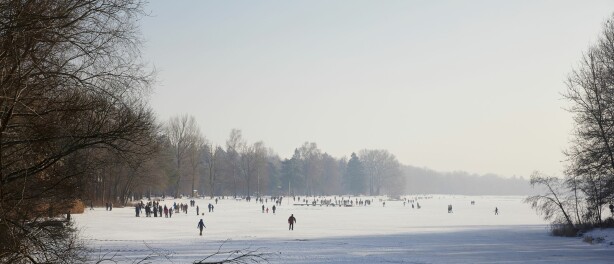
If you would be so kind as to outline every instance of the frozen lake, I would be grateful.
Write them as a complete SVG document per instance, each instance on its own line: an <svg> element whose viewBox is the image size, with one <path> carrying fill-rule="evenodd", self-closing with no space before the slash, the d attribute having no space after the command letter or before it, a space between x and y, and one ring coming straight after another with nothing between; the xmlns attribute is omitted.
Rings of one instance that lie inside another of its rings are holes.
<svg viewBox="0 0 614 264"><path fill-rule="evenodd" d="M191 263L217 251L222 244L222 252L247 248L272 253L269 257L271 263L614 263L614 247L605 245L593 245L585 243L579 238L562 238L549 236L546 223L518 196L455 196L433 195L429 196L406 196L420 203L422 209L412 208L410 203L403 205L403 201L386 201L385 208L378 197L358 197L358 199L373 199L373 205L351 207L297 206L293 200L286 197L275 213L262 213L262 203L222 199L217 203L208 199L196 199L196 203L205 216L196 216L195 207L190 207L187 213L173 214L172 218L135 217L134 208L115 208L111 211L100 208L74 216L83 236L95 252L94 257L110 252L118 252L117 260L129 262L149 254L153 250L167 253L167 257L153 257L152 263ZM166 199L159 204L170 206L174 203L188 203L187 199ZM293 231L289 231L287 221L291 213L295 215L297 222ZM207 227L201 238L196 227L202 217ZM209 202L215 205L214 212L210 213L206 209ZM448 213L447 205L453 205L453 213ZM495 207L499 207L499 215L494 214ZM265 206L271 208L274 203L270 201Z"/></svg>

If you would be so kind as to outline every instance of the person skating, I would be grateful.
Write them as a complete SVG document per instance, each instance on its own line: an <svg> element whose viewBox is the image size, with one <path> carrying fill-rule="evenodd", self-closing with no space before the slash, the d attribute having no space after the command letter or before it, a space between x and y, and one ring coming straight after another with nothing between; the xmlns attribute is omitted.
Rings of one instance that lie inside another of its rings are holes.
<svg viewBox="0 0 614 264"><path fill-rule="evenodd" d="M498 209L496 206L495 211L495 215L498 215Z"/></svg>
<svg viewBox="0 0 614 264"><path fill-rule="evenodd" d="M200 231L200 236L202 236L203 227L204 228L206 228L205 223L204 225L203 219L200 219L200 220L197 225L197 227Z"/></svg>
<svg viewBox="0 0 614 264"><path fill-rule="evenodd" d="M296 219L293 215L292 213L291 215L288 219L289 226L289 230L293 230L294 223L296 223Z"/></svg>

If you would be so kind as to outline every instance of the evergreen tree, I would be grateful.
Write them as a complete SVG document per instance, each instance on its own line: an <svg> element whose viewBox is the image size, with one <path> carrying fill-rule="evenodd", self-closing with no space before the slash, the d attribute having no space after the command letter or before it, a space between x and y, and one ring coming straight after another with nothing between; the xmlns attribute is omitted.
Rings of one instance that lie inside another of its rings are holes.
<svg viewBox="0 0 614 264"><path fill-rule="evenodd" d="M364 194L366 189L365 176L364 168L362 163L359 158L355 153L352 153L349 161L347 167L344 177L344 185L347 191L352 194Z"/></svg>

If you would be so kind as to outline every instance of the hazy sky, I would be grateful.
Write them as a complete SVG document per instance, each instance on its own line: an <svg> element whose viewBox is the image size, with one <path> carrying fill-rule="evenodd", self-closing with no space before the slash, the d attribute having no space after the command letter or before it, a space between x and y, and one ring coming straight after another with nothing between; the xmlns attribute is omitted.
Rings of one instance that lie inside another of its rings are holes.
<svg viewBox="0 0 614 264"><path fill-rule="evenodd" d="M589 45L595 41L605 20L614 12L614 1L386 1L152 1L146 8L152 15L143 19L144 57L158 70L158 82L151 97L151 104L162 120L185 113L195 116L206 138L214 144L224 145L232 128L240 128L249 144L261 140L283 158L290 157L295 149L307 141L317 143L320 149L336 157L347 156L362 149L387 149L403 163L443 171L461 170L478 173L494 173L504 176L528 176L534 170L560 175L565 165L562 151L567 147L573 125L570 115L562 109L567 105L560 94L565 88L564 80Z"/></svg>

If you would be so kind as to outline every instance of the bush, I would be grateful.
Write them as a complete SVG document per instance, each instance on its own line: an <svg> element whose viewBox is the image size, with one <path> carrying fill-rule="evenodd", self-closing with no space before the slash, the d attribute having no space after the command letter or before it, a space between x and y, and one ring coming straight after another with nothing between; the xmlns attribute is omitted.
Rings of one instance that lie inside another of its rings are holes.
<svg viewBox="0 0 614 264"><path fill-rule="evenodd" d="M614 218L610 217L606 218L603 222L602 221L601 228L614 228Z"/></svg>
<svg viewBox="0 0 614 264"><path fill-rule="evenodd" d="M574 237L578 236L580 230L577 228L571 225L565 224L552 224L551 227L551 233L553 236L570 237Z"/></svg>
<svg viewBox="0 0 614 264"><path fill-rule="evenodd" d="M71 209L70 208L70 213L73 214L81 214L83 213L85 209L85 205L82 201L78 200L76 201L75 201Z"/></svg>

